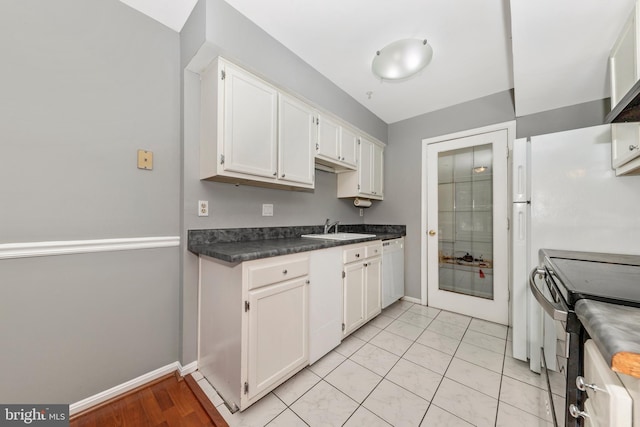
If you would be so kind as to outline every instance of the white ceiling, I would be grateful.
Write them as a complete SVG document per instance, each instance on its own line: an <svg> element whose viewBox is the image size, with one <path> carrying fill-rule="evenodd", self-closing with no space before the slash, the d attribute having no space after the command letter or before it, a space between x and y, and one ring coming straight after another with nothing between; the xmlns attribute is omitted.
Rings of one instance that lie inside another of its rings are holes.
<svg viewBox="0 0 640 427"><path fill-rule="evenodd" d="M517 116L524 115L608 97L607 55L635 0L510 0L349 0L304 1L300 0L225 0L387 123L391 123L499 92L514 88ZM371 62L376 51L393 41L409 37L426 38L433 47L433 61L415 78L401 82L382 82L371 74ZM179 31L195 4L195 0L120 0ZM171 16L183 18L181 24L162 22ZM165 13L168 7L178 8L174 15Z"/></svg>

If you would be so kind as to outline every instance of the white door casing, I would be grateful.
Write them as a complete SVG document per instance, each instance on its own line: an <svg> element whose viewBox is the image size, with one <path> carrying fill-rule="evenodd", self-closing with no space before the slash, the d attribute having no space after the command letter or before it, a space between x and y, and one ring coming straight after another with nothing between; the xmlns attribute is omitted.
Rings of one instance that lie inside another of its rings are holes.
<svg viewBox="0 0 640 427"><path fill-rule="evenodd" d="M510 122L444 136L423 140L422 223L422 299L422 303L436 307L503 324L508 324L509 311L508 302L509 291L508 274L509 269L508 246L508 150L515 136L515 122ZM493 276L494 282L493 299L477 298L458 293L439 290L438 199L438 153L489 143L493 146ZM432 236L428 235L429 230L435 230L436 234Z"/></svg>

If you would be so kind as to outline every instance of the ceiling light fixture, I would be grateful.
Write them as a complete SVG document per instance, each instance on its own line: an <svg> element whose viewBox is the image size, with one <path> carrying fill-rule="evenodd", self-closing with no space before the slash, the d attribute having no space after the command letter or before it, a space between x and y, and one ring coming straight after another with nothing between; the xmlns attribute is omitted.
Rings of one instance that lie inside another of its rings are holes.
<svg viewBox="0 0 640 427"><path fill-rule="evenodd" d="M372 63L372 72L377 76L385 80L399 80L406 79L415 75L429 64L433 55L433 50L426 40L414 39L404 39L392 43L377 51Z"/></svg>

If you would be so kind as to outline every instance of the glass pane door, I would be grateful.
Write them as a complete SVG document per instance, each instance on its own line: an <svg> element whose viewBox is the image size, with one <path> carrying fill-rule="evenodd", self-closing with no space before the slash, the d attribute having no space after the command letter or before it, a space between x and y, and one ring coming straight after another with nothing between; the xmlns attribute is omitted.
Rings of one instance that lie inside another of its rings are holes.
<svg viewBox="0 0 640 427"><path fill-rule="evenodd" d="M442 152L438 154L438 225L439 289L493 300L493 244L492 227L493 219L492 208L493 204L492 189L492 144L476 146Z"/></svg>
<svg viewBox="0 0 640 427"><path fill-rule="evenodd" d="M426 245L427 253L426 266L428 305L504 324L508 322L507 195L507 130L501 130L426 145L426 163L427 226Z"/></svg>

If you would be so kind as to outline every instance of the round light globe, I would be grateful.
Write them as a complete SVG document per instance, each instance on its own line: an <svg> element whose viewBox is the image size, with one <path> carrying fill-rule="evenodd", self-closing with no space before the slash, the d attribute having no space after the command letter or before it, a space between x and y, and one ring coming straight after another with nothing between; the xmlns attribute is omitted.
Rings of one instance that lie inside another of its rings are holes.
<svg viewBox="0 0 640 427"><path fill-rule="evenodd" d="M390 80L400 80L408 78L416 74L429 64L433 55L433 50L426 40L412 39L404 39L391 43L376 53L372 63L372 72L377 76L383 79Z"/></svg>

